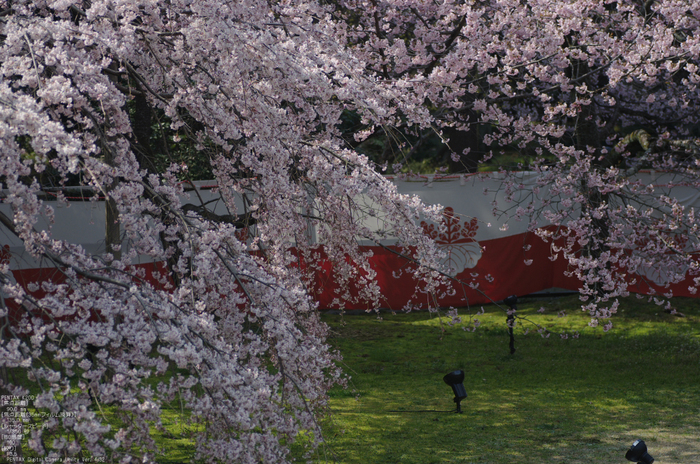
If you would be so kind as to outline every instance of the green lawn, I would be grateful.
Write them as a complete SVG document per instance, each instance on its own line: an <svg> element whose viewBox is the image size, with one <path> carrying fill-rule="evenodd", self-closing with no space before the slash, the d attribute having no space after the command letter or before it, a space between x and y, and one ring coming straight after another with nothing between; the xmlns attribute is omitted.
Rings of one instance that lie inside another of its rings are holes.
<svg viewBox="0 0 700 464"><path fill-rule="evenodd" d="M342 352L346 371L351 375L350 389L332 391L331 418L324 423L327 446L319 452L316 462L361 463L451 463L627 462L623 456L635 438L644 438L657 463L698 462L700 453L700 300L674 300L676 306L685 317L668 314L661 307L633 298L625 300L610 332L588 327L586 314L576 310L580 302L574 297L544 300L521 300L519 313L553 331L547 339L531 328L526 336L523 327L516 328L515 355L509 355L504 313L496 306L486 306L477 332L464 331L465 323L450 327L447 319L424 313L368 315L323 315L333 329L332 343ZM463 414L453 414L452 389L441 381L443 376L454 369L466 370L465 386L469 396L462 404ZM567 317L558 317L561 310L567 311Z"/></svg>
<svg viewBox="0 0 700 464"><path fill-rule="evenodd" d="M465 323L450 326L449 319L425 312L402 314L322 315L333 331L329 341L344 355L343 367L350 377L349 388L331 390L330 417L322 422L327 443L315 453L314 463L336 462L342 464L407 463L423 464L438 463L623 463L626 450L637 437L645 440L658 464L700 462L700 300L678 299L673 302L683 317L668 314L658 306L633 298L624 300L612 331L587 327L588 317L577 309L580 303L576 297L520 301L518 314L551 330L545 339L529 321L516 329L515 354L510 355L504 312L496 306L484 306L485 313L477 316L461 309ZM193 454L193 427L178 402L163 406L163 431L152 430L158 446L165 452L157 460L163 464L189 462ZM462 402L463 414L453 413L452 391L441 378L455 369L465 369L468 398ZM482 324L475 332L465 331L476 316ZM113 411L109 406L102 411L109 416Z"/></svg>

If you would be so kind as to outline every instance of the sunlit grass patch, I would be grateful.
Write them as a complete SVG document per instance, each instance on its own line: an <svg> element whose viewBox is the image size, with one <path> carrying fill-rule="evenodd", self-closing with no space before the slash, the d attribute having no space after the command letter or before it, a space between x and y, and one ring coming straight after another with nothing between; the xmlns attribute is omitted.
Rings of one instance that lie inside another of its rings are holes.
<svg viewBox="0 0 700 464"><path fill-rule="evenodd" d="M354 316L323 316L335 331L331 341L342 352L347 373L351 374L350 389L330 392L333 415L324 425L328 447L320 463L332 456L338 463L445 463L615 462L624 460L624 453L635 438L644 438L658 462L687 462L687 456L698 450L686 437L693 432L700 435L700 315L696 300L679 300L675 303L684 317L665 313L660 307L634 297L623 300L612 331L587 326L590 317L580 310L576 296L559 299L521 299L518 313L533 321L517 326L514 355L509 355L504 311L494 306L484 306L484 314L474 315L482 308L461 311L464 321L451 327L447 319L424 313L368 315ZM463 415L446 412L454 408L451 389L441 381L444 374L458 368L466 371L465 386L470 396L462 403ZM473 318L479 318L481 326L471 333ZM537 325L548 328L539 334Z"/></svg>

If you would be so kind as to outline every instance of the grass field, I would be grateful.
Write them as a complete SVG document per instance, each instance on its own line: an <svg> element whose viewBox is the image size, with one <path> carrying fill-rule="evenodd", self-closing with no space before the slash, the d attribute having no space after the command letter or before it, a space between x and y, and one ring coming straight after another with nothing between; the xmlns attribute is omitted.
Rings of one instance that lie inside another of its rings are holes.
<svg viewBox="0 0 700 464"><path fill-rule="evenodd" d="M349 388L331 390L330 417L322 422L326 443L314 456L314 463L364 464L387 463L420 464L443 463L515 464L536 463L625 463L624 454L635 439L644 438L657 464L700 462L700 300L684 299L673 300L680 315L668 314L655 304L633 298L624 299L611 331L588 327L586 314L578 310L580 303L576 297L520 300L518 314L549 329L549 337L528 322L515 330L515 354L510 354L505 312L496 306L484 306L484 313L477 316L462 311L464 323L449 325L449 319L425 312L402 314L322 315L333 331L329 342L343 354L343 367L350 377ZM164 451L157 461L169 464L189 462L193 454L194 430L177 402L163 406L163 431L152 430L158 446ZM445 374L463 368L468 398L462 402L463 414L455 414L452 389L441 380ZM463 330L472 327L474 316L482 323L476 331ZM105 408L101 413L110 416L113 410Z"/></svg>
<svg viewBox="0 0 700 464"><path fill-rule="evenodd" d="M447 319L424 313L368 315L323 315L333 329L332 343L344 355L344 367L351 377L349 389L332 391L331 416L324 424L327 446L318 453L316 462L360 463L523 463L626 462L624 454L637 437L645 440L657 464L700 462L700 300L673 300L683 317L666 313L659 306L632 297L623 301L612 331L587 327L588 317L576 309L580 303L575 296L560 299L520 300L519 313L552 330L548 339L524 325L516 330L515 355L509 354L504 312L495 306L485 306L477 332L463 331L467 323L450 326ZM455 368L466 371L465 386L469 396L462 404L463 414L447 412L454 408L452 391L441 378Z"/></svg>

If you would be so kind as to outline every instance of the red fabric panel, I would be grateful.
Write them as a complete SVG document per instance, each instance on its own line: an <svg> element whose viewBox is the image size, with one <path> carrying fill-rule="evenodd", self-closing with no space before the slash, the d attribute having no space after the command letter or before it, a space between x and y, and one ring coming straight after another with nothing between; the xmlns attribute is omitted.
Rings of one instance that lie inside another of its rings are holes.
<svg viewBox="0 0 700 464"><path fill-rule="evenodd" d="M512 294L520 296L555 287L576 291L580 285L576 278L565 276L569 263L561 256L555 260L551 260L550 245L532 234L518 234L496 239L481 241L482 253L475 267L465 269L454 277L452 292L442 291L436 300L422 292L414 277L415 266L408 260L398 254L396 249L370 246L373 256L369 261L376 274L376 279L383 296L378 307L401 311L410 302L414 307L425 308L429 306L454 307L483 304L501 300ZM319 250L320 261L315 264L316 271L312 277L311 290L318 303L319 309L340 309L333 301L337 296L338 287L331 264L323 259L323 253ZM26 289L28 283L46 281L60 283L65 280L63 274L56 268L12 270L16 281ZM667 288L641 281L630 287L630 291L645 294L651 291L662 294L672 291L674 296L698 297L687 290L692 279L686 281ZM166 275L167 270L164 263L149 263L136 266L145 270L145 279L156 288L163 289L163 285L153 277L154 271ZM344 309L373 309L375 305L368 302L357 301L343 305ZM18 315L18 305L13 301L7 300L13 318ZM350 283L349 293L358 296L358 283ZM37 298L42 297L44 293L40 290L30 294Z"/></svg>
<svg viewBox="0 0 700 464"><path fill-rule="evenodd" d="M564 259L550 260L550 250L549 245L531 234L519 234L497 239L480 242L483 254L474 268L466 269L455 276L453 283L454 293L438 297L437 304L442 307L482 304L500 300L512 294L524 295L554 287L576 290L578 286L578 280L564 275L567 264ZM412 270L414 266L404 258L391 251L381 247L370 247L374 254L371 260L372 267L377 273L377 281L382 290L383 299L380 303L380 307L401 310L413 298L417 307L426 308L430 303L429 296L421 292L415 281ZM332 282L332 272L329 265L324 268L324 275L317 278L317 298L321 309L337 308L332 303L337 288ZM368 309L368 303L357 302L349 305L345 305L345 309ZM524 262L531 259L532 263L528 265ZM529 249L525 252L526 245L530 245Z"/></svg>

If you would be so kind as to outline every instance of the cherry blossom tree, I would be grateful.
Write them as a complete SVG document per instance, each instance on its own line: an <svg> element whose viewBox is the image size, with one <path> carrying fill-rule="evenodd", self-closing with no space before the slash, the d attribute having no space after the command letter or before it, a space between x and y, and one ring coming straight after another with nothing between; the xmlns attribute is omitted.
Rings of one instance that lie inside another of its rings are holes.
<svg viewBox="0 0 700 464"><path fill-rule="evenodd" d="M332 262L339 306L354 296L372 303L380 297L368 252L357 244L393 238L396 251L410 257L421 292L435 292L444 282L438 251L419 225L423 219L440 224L439 208L399 194L368 159L350 148L378 132L420 140L429 130L445 139L454 161L475 168L473 135L492 150L481 161L501 150L520 150L532 158L529 168L541 173L536 188L524 191L515 172L502 172L508 202L494 205L495 210L530 223L532 232L551 242L554 253L569 261L594 323L616 312L616 298L660 268L665 272L663 286L697 275L698 228L694 210L685 209L675 196L678 188L699 189L696 139L700 41L697 33L700 8L691 0L605 1L498 0L468 1L359 0L211 1L172 0L0 1L0 6L0 176L12 214L0 216L3 227L18 238L29 256L55 267L58 278L23 286L13 282L7 263L2 269L3 296L0 359L2 392L35 395L34 407L54 416L31 430L28 446L37 455L58 459L87 453L114 461L154 461L159 452L151 431L163 427L163 409L175 403L193 425L198 459L227 462L286 462L291 444L315 446L322 440L316 417L325 410L327 389L342 379L311 295L318 266ZM106 203L105 249L95 252L56 237L40 224L66 203L66 187L85 187ZM216 180L218 206L187 190L186 157L203 160ZM665 187L643 184L637 175L642 168L662 172ZM349 142L341 125L351 113L361 127ZM48 176L58 188L56 202L47 201L41 184Z"/></svg>
<svg viewBox="0 0 700 464"><path fill-rule="evenodd" d="M4 229L21 240L27 256L55 268L57 278L22 286L13 282L7 263L2 267L1 393L35 396L32 407L50 417L30 428L27 447L43 459L94 457L118 462L154 461L159 453L152 431L164 428L163 409L175 407L194 432L197 459L230 463L288 462L292 444L312 449L323 440L316 418L327 408L327 390L343 380L310 292L316 263L332 262L339 281L338 303L350 297L346 289L352 283L369 304L380 296L366 252L358 246L358 240L378 241L388 233L396 239L396 250L411 256L423 291L429 292L440 283L439 254L418 224L417 218L439 218L439 211L398 193L364 157L346 147L338 129L342 111L355 111L366 124L397 125L409 120L418 125L429 125L430 114L399 88L373 75L353 50L347 48L346 25L332 17L334 8L317 1L202 1L176 0L8 1L0 1L0 174L12 214L0 216ZM42 217L50 223L56 207L64 206L69 185L106 199L106 248L98 253L53 236L51 228L38 227ZM169 150L188 150L212 167L220 209L186 190L187 166L158 162L173 155ZM42 177L51 174L58 200L48 201L42 191ZM383 220L382 231L371 230L361 218L370 214ZM142 263L167 263L146 270Z"/></svg>
<svg viewBox="0 0 700 464"><path fill-rule="evenodd" d="M541 173L535 189L524 189L517 173L503 171L508 202L494 205L494 212L530 222L530 230L552 243L553 255L568 260L572 274L581 279L581 293L594 325L617 310L616 296L626 295L631 287L672 296L667 285L687 280L690 293L696 292L698 269L698 226L695 210L683 207L678 196L700 187L698 176L700 143L697 138L700 70L700 8L692 0L595 0L539 1L502 0L425 2L396 0L335 0L335 14L347 22L349 43L367 63L368 70L408 90L432 112L432 129L451 145L454 161L471 170L499 152L520 152L530 159L527 168ZM401 130L419 140L427 131L408 122ZM642 182L639 170L652 170L660 175L655 185ZM490 149L475 157L472 133ZM412 154L407 147L399 155Z"/></svg>

